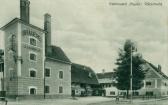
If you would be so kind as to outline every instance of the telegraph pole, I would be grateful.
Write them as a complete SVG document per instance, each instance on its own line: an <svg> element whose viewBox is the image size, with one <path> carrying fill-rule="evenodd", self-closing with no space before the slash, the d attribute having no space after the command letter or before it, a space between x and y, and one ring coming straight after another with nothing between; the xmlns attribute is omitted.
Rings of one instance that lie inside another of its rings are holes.
<svg viewBox="0 0 168 105"><path fill-rule="evenodd" d="M132 87L132 81L133 77L132 72L132 44L131 46L131 60L130 64L131 62L130 69L130 101L132 104L132 90L133 92Z"/></svg>

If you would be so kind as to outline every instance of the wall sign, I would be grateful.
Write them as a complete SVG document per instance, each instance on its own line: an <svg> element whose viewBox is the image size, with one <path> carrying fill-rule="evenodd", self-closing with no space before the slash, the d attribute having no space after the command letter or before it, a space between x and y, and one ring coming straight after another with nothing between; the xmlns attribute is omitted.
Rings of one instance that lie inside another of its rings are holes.
<svg viewBox="0 0 168 105"><path fill-rule="evenodd" d="M40 41L41 41L41 39L40 35L35 32L36 31L28 30L23 30L22 33L23 35L27 35L32 36L36 38Z"/></svg>
<svg viewBox="0 0 168 105"><path fill-rule="evenodd" d="M28 49L39 52L41 51L41 49L36 47L31 46L27 44L24 44L24 48Z"/></svg>

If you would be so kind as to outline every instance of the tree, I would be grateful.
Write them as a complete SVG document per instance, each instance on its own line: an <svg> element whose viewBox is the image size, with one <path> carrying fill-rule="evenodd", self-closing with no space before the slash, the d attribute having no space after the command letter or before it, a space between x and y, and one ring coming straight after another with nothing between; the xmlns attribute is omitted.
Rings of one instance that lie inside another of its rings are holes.
<svg viewBox="0 0 168 105"><path fill-rule="evenodd" d="M132 88L133 90L137 90L141 88L143 85L143 80L145 77L145 73L141 68L141 64L143 64L143 60L141 54L137 53L137 49L135 43L130 40L126 40L125 44L124 45L123 49L120 49L119 52L119 57L116 62L117 67L118 68L114 69L116 80L115 87L116 85L117 89L122 90L127 90L127 99L128 97L128 96L130 88L130 78L131 78L130 74L131 72L130 73L131 65L131 54L132 56L132 76L133 80L132 81L133 85ZM136 54L133 54L133 52L136 52Z"/></svg>

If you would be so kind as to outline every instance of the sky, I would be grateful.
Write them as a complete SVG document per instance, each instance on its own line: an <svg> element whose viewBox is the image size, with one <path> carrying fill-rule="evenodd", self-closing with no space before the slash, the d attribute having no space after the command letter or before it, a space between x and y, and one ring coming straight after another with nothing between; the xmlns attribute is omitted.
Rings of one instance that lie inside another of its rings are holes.
<svg viewBox="0 0 168 105"><path fill-rule="evenodd" d="M119 48L122 48L126 39L130 39L136 42L138 48L138 52L142 54L144 59L148 61L157 66L159 63L162 67L162 71L168 75L168 10L168 3L166 0L65 0L30 0L30 23L39 27L43 29L44 18L44 14L47 13L51 14L52 18L52 44L61 47L72 62L77 63L84 65L90 66L95 72L102 72L102 68L107 72L111 72L116 67L115 63L118 55ZM4 25L16 17L20 17L19 15L20 13L19 0L0 0L0 27ZM135 2L140 1L140 3L149 2L161 2L163 6L155 6L157 5L149 6L142 5L140 6L132 6L110 5L110 3ZM3 42L3 36L1 31L0 33L0 48L4 48Z"/></svg>

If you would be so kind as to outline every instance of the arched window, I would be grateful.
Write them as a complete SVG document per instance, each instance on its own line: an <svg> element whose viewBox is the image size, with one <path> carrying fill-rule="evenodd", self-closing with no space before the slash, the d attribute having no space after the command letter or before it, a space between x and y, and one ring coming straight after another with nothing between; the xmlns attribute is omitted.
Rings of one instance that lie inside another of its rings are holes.
<svg viewBox="0 0 168 105"><path fill-rule="evenodd" d="M30 95L35 95L36 93L36 88L30 88Z"/></svg>
<svg viewBox="0 0 168 105"><path fill-rule="evenodd" d="M63 93L63 87L61 86L59 86L59 93Z"/></svg>
<svg viewBox="0 0 168 105"><path fill-rule="evenodd" d="M36 71L32 69L30 71L30 77L36 77Z"/></svg>
<svg viewBox="0 0 168 105"><path fill-rule="evenodd" d="M30 53L30 55L29 56L31 61L36 61L37 58L35 53Z"/></svg>
<svg viewBox="0 0 168 105"><path fill-rule="evenodd" d="M30 38L30 45L36 46L37 44L37 42L35 38Z"/></svg>
<svg viewBox="0 0 168 105"><path fill-rule="evenodd" d="M59 71L59 79L63 79L63 71Z"/></svg>
<svg viewBox="0 0 168 105"><path fill-rule="evenodd" d="M16 37L13 33L10 37L9 41L11 42L9 42L10 44L9 48L10 46L10 50L15 51L16 51Z"/></svg>

